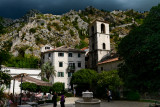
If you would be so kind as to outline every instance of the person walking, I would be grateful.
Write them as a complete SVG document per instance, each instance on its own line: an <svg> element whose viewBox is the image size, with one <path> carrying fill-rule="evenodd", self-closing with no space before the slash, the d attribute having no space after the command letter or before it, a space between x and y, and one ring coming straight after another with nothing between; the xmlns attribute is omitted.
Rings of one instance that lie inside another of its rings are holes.
<svg viewBox="0 0 160 107"><path fill-rule="evenodd" d="M60 101L61 107L65 107L65 103L64 105L65 101L65 97L62 93Z"/></svg>
<svg viewBox="0 0 160 107"><path fill-rule="evenodd" d="M53 107L57 107L57 93L55 91L52 98L53 103Z"/></svg>
<svg viewBox="0 0 160 107"><path fill-rule="evenodd" d="M107 90L108 102L110 102L111 98L111 92L108 88Z"/></svg>

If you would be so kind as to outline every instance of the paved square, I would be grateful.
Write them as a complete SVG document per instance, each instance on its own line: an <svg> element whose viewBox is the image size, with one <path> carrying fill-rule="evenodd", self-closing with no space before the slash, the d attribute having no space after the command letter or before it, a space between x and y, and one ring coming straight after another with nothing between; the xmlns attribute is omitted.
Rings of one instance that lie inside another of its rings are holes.
<svg viewBox="0 0 160 107"><path fill-rule="evenodd" d="M101 102L101 107L149 107L149 104L151 104L146 102L142 102L128 101L112 101L110 102L104 101ZM75 107L75 101L81 98L75 97L68 97L70 98L66 98L65 107ZM52 103L51 105L40 106L43 107L53 107ZM56 107L60 107L60 103L58 102L57 101L58 106Z"/></svg>

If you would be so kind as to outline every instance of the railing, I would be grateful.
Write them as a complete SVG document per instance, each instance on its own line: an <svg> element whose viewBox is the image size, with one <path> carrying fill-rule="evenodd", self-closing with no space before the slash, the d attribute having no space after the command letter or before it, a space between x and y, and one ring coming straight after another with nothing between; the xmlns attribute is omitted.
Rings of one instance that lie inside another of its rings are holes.
<svg viewBox="0 0 160 107"><path fill-rule="evenodd" d="M75 66L68 66L67 71L70 72L74 72L75 70Z"/></svg>

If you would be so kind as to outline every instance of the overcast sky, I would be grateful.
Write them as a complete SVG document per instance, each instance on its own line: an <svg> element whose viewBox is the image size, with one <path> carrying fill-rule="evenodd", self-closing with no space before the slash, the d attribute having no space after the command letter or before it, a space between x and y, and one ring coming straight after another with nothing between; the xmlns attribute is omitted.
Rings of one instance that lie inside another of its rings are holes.
<svg viewBox="0 0 160 107"><path fill-rule="evenodd" d="M120 10L132 9L140 11L146 11L150 10L152 6L158 5L158 4L160 1L160 0L0 0L0 16L10 18L19 18L23 16L28 10L32 9L36 9L44 13L60 14L66 13L72 9L77 10L81 10L87 7L88 6L92 6L99 9L102 9L110 11L119 9Z"/></svg>

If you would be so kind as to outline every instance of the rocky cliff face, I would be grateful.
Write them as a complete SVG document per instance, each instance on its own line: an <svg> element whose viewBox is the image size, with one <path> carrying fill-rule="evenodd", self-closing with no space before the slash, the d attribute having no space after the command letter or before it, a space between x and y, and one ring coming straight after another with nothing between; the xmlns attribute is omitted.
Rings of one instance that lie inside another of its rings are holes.
<svg viewBox="0 0 160 107"><path fill-rule="evenodd" d="M36 56L40 56L40 49L43 45L48 44L52 46L57 46L66 45L68 46L80 48L80 46L82 42L88 44L88 26L93 20L97 19L106 21L110 24L111 40L112 45L113 49L114 50L116 42L117 39L119 35L123 36L127 35L132 28L141 24L146 14L142 13L139 13L132 10L124 11L118 11L108 12L103 10L99 10L92 7L89 7L84 10L79 10L78 12L73 10L67 13L62 15L44 14L41 13L35 10L32 10L29 12L23 17L19 19L14 20L8 19L3 18L3 20L0 24L4 27L5 33L1 33L0 35L0 39L1 43L0 48L6 48L9 50L16 56L18 55L20 50L24 50L26 54L33 54Z"/></svg>

